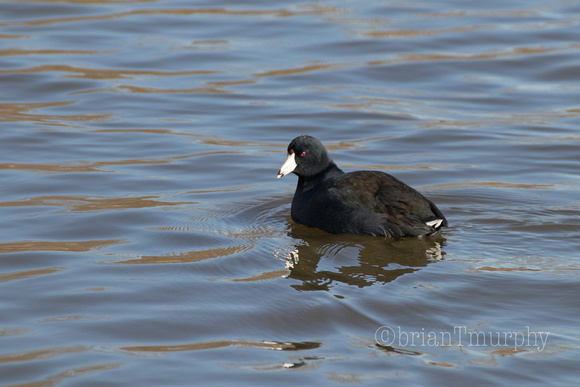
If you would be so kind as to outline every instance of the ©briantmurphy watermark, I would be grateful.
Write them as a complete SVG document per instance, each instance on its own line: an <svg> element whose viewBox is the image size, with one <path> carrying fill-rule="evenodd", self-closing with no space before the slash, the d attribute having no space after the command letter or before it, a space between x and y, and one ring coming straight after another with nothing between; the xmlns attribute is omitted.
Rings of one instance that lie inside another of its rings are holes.
<svg viewBox="0 0 580 387"><path fill-rule="evenodd" d="M460 347L464 346L473 347L507 347L516 350L523 347L534 348L539 352L543 351L546 345L550 332L532 331L529 326L525 326L523 330L515 331L502 331L468 330L466 326L453 326L451 330L427 330L423 328L412 331L406 330L398 326L393 327L387 326L380 326L375 333L375 339L378 344L389 346L408 347L426 347L455 346Z"/></svg>

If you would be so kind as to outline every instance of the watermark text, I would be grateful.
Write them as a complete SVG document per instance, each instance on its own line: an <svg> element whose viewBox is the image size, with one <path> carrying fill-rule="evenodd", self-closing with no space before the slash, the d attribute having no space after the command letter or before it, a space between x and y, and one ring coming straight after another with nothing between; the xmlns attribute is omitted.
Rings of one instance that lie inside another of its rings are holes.
<svg viewBox="0 0 580 387"><path fill-rule="evenodd" d="M398 326L393 327L389 326L380 326L375 333L375 339L378 344L390 346L407 347L437 347L441 346L496 347L507 347L516 350L524 347L533 348L540 352L545 349L550 332L532 331L529 326L525 326L523 330L515 331L498 331L468 330L466 326L454 326L449 330L443 331L427 330L423 328L412 331L406 330Z"/></svg>

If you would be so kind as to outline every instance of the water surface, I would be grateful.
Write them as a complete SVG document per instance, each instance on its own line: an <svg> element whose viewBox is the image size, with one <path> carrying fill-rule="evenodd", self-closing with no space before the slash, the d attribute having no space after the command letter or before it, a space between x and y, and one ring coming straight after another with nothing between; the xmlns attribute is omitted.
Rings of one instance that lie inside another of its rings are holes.
<svg viewBox="0 0 580 387"><path fill-rule="evenodd" d="M576 385L580 350L579 311L580 83L580 1L443 2L395 1L250 2L108 1L72 1L2 2L0 16L0 383L5 386L126 385L357 383L449 384L458 381L482 384ZM442 240L390 239L328 234L292 223L289 214L296 176L275 179L290 139L307 132L326 143L335 161L345 170L370 169L389 172L426 194L446 215L451 223Z"/></svg>

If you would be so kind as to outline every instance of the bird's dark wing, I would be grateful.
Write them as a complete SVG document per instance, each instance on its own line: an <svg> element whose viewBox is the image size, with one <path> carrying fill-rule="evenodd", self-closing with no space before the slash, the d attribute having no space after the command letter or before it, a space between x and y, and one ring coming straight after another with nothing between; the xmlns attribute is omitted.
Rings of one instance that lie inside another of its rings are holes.
<svg viewBox="0 0 580 387"><path fill-rule="evenodd" d="M336 201L344 204L344 211L350 211L350 216L357 214L354 219L363 224L366 229L372 229L371 234L393 236L415 236L432 234L440 227L447 225L447 221L441 212L436 206L417 191L389 174L377 171L359 171L346 174L335 184L335 189L331 190ZM426 224L441 218L442 222L435 222L435 226Z"/></svg>

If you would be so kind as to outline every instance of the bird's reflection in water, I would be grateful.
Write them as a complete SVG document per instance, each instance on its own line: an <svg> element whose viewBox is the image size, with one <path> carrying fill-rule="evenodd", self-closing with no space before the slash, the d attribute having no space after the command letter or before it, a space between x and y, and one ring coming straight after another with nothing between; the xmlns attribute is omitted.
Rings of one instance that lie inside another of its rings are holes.
<svg viewBox="0 0 580 387"><path fill-rule="evenodd" d="M343 234L337 235L329 234L319 230L292 223L289 236L304 242L297 245L295 250L287 256L287 269L291 271L287 277L302 281L302 284L290 285L297 290L329 290L331 286L337 282L361 287L369 286L375 283L388 283L403 275L417 271L433 262L442 260L444 255L442 248L445 244L445 238L406 238L398 239L362 236Z"/></svg>

